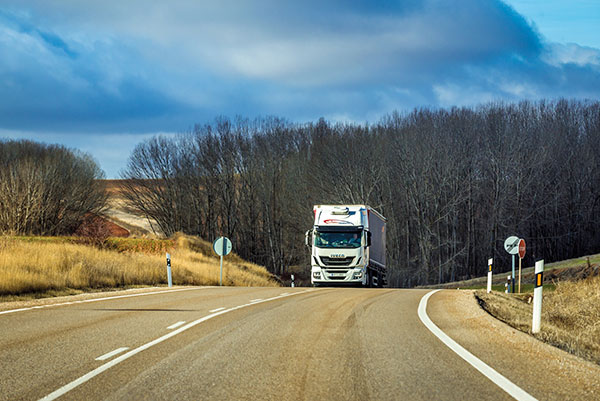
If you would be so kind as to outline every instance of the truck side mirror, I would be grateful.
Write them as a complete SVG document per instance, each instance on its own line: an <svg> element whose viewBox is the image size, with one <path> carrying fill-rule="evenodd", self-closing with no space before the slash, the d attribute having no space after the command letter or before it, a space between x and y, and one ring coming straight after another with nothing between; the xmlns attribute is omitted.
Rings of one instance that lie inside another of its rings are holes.
<svg viewBox="0 0 600 401"><path fill-rule="evenodd" d="M305 234L305 245L310 248L309 238L312 233L313 230L311 229L312 230L307 230Z"/></svg>
<svg viewBox="0 0 600 401"><path fill-rule="evenodd" d="M368 247L371 246L371 235L372 235L370 231L368 231L367 234L367 245Z"/></svg>

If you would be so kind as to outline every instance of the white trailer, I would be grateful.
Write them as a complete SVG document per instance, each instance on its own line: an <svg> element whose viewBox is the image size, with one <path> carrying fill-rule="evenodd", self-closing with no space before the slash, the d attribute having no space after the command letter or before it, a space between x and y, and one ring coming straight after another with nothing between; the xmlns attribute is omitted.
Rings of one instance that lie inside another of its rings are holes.
<svg viewBox="0 0 600 401"><path fill-rule="evenodd" d="M366 205L314 205L314 221L313 228L306 233L306 245L311 248L311 282L314 286L349 285L361 285L367 287L382 287L386 282L386 219L374 209Z"/></svg>

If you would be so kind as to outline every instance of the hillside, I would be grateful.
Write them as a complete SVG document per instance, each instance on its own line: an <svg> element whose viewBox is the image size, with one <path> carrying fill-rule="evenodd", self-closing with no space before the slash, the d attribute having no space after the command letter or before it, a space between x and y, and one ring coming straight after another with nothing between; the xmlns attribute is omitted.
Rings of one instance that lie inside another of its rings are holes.
<svg viewBox="0 0 600 401"><path fill-rule="evenodd" d="M211 244L196 237L177 235L170 239L109 238L100 248L82 242L80 237L0 237L0 299L6 300L72 294L85 291L146 286L166 285L167 281L165 253L170 251L172 258L173 284L178 285L219 285L219 260L212 250ZM279 286L277 282L265 268L243 260L233 253L225 257L224 265L223 284L230 286Z"/></svg>
<svg viewBox="0 0 600 401"><path fill-rule="evenodd" d="M554 283L560 281L570 281L582 279L590 275L598 275L600 268L600 254L597 254L545 264L544 269L544 288L549 287L553 287ZM487 276L483 276L467 280L452 282L437 285L425 286L429 288L454 289L458 288L463 289L479 289L486 288L487 284ZM530 266L522 268L521 277L522 292L531 291L533 287L534 277L534 266ZM492 284L495 291L504 291L509 272L495 273L492 277ZM516 272L516 281L518 278L518 266Z"/></svg>
<svg viewBox="0 0 600 401"><path fill-rule="evenodd" d="M108 220L129 231L130 235L148 237L157 237L157 229L156 225L152 226L151 222L143 214L138 211L134 210L127 206L122 191L120 184L121 180L102 180L108 195L108 200L107 209L104 211L104 215Z"/></svg>
<svg viewBox="0 0 600 401"><path fill-rule="evenodd" d="M593 362L600 364L600 254L588 256L545 265L541 329L540 333L533 335L538 339ZM482 308L496 318L521 331L531 334L532 312L533 266L523 270L522 294L504 294L505 272L494 276L494 291L488 294L484 289L487 278L483 277L461 282L444 284L443 288L479 288L474 294Z"/></svg>

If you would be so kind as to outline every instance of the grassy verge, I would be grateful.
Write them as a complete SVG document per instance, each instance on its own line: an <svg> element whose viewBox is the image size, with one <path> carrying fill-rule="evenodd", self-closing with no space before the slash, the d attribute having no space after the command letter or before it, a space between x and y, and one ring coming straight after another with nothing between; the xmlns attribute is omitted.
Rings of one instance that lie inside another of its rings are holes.
<svg viewBox="0 0 600 401"><path fill-rule="evenodd" d="M546 263L544 267L544 281L551 282L579 280L586 277L591 274L598 274L600 270L600 254L596 254L552 263ZM431 285L423 286L423 288L460 289L483 289L487 288L487 275L466 280L453 282L436 285ZM532 290L535 277L533 265L522 269L521 278L521 292L527 292ZM493 274L492 279L492 287L494 291L500 291L504 292L507 279L510 272ZM518 277L515 277L515 286L516 288Z"/></svg>
<svg viewBox="0 0 600 401"><path fill-rule="evenodd" d="M547 291L545 285L543 294L541 332L534 336L539 339L571 353L600 364L600 276L596 275L577 281L559 281L554 284L554 291ZM532 293L526 293L517 295L494 292L487 294L485 290L476 291L475 295L482 307L491 314L515 328L531 334L532 304Z"/></svg>
<svg viewBox="0 0 600 401"><path fill-rule="evenodd" d="M35 297L53 295L63 295L92 290L166 284L166 251L172 254L173 283L177 285L219 285L219 260L213 253L209 243L193 237L179 235L171 239L165 240L116 238L107 240L103 249L79 243L77 239L68 237L0 237L0 299L9 300L24 296ZM239 286L278 286L265 268L245 261L233 253L224 258L224 285Z"/></svg>

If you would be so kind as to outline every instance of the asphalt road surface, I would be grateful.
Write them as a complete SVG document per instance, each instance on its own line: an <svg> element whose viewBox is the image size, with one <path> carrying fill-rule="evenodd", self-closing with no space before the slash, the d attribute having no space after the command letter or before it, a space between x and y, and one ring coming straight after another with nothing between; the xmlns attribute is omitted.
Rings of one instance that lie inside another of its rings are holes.
<svg viewBox="0 0 600 401"><path fill-rule="evenodd" d="M144 295L132 294L117 298L65 304L0 314L0 400L70 399L81 400L426 400L513 399L444 344L423 324L417 313L419 303L428 290L366 289L238 288L194 287ZM552 392L531 386L537 399L551 398ZM527 384L539 375L530 371L519 383L528 392ZM443 301L443 292L432 296L430 302L435 304L436 297Z"/></svg>

